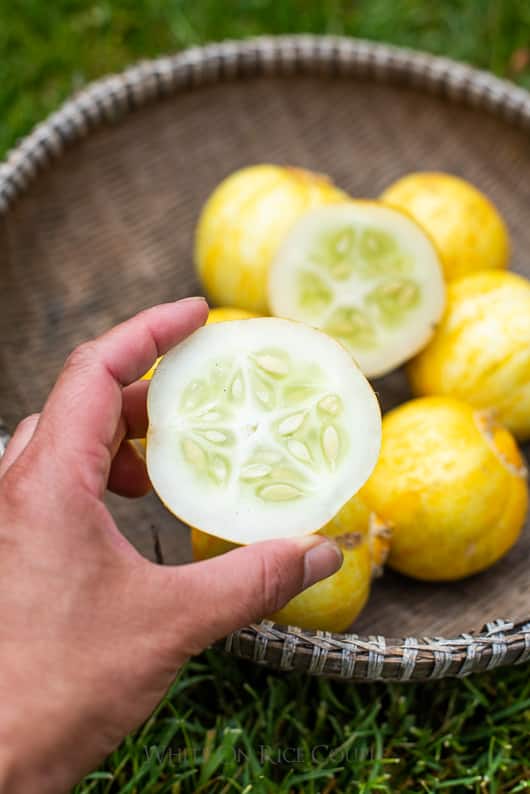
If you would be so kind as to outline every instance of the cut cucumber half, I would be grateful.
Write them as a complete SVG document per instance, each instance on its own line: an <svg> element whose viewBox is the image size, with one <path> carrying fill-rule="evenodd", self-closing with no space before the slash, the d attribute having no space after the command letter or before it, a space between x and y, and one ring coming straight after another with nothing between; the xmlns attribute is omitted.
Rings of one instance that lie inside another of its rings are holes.
<svg viewBox="0 0 530 794"><path fill-rule="evenodd" d="M168 509L186 523L208 533L239 544L279 537L309 534L324 526L367 480L377 460L381 438L380 409L373 390L348 353L331 338L308 326L276 318L260 318L229 322L202 328L164 356L154 375L148 393L147 467L154 488Z"/></svg>
<svg viewBox="0 0 530 794"><path fill-rule="evenodd" d="M352 201L308 211L291 229L277 253L271 269L269 284L269 302L274 315L304 322L321 329L341 343L353 356L368 377L380 376L401 365L427 344L443 312L445 304L445 289L439 256L427 234L406 214L377 202Z"/></svg>

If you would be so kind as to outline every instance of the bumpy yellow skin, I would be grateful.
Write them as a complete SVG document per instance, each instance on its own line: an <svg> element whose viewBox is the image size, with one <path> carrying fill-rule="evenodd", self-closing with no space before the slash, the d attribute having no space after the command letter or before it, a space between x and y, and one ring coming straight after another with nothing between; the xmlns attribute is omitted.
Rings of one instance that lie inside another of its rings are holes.
<svg viewBox="0 0 530 794"><path fill-rule="evenodd" d="M389 529L368 508L358 496L354 496L342 509L319 533L335 538L342 549L344 557L343 565L337 573L309 588L294 598L284 607L269 617L276 622L286 625L295 625L308 630L322 630L341 632L348 628L356 618L368 599L372 576L378 574L387 556L389 543ZM194 559L202 561L235 548L234 544L209 535L196 529L192 529L191 539Z"/></svg>
<svg viewBox="0 0 530 794"><path fill-rule="evenodd" d="M530 281L521 277L504 271L484 271L457 280L448 285L446 312L431 342L408 366L408 374L414 395L448 394L465 400L478 408L495 408L497 418L521 440L530 439Z"/></svg>
<svg viewBox="0 0 530 794"><path fill-rule="evenodd" d="M280 244L293 224L305 211L321 205L343 201L349 197L323 176L304 170L273 165L256 165L239 170L224 180L214 191L203 208L196 231L195 258L198 273L207 292L213 303L237 306L262 314L268 314L267 280L270 264Z"/></svg>
<svg viewBox="0 0 530 794"><path fill-rule="evenodd" d="M237 320L250 319L258 317L256 313L251 312L244 309L227 306L222 307L211 308L207 319L206 325L216 324L217 323Z"/></svg>
<svg viewBox="0 0 530 794"><path fill-rule="evenodd" d="M522 457L511 434L493 421L489 413L476 411L466 403L446 397L428 397L408 402L388 413L383 420L383 438L381 455L373 473L361 491L362 498L385 520L393 522L393 531L389 565L402 573L423 580L441 581L459 579L486 569L506 553L516 541L523 525L528 503L526 473Z"/></svg>
<svg viewBox="0 0 530 794"><path fill-rule="evenodd" d="M396 207L407 211L429 232L440 252L446 279L451 280L474 271L490 268L507 268L510 249L507 229L499 213L490 201L471 184L460 178L444 173L419 172L410 174L396 181L380 196L384 201Z"/></svg>

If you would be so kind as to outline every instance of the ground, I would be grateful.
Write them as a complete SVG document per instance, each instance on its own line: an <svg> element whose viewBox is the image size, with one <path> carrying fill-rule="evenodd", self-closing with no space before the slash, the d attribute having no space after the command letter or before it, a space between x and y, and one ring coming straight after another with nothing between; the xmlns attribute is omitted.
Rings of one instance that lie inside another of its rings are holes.
<svg viewBox="0 0 530 794"><path fill-rule="evenodd" d="M356 792L472 792L497 794L530 790L530 679L528 666L454 681L421 685L347 685L288 674L281 675L211 652L187 665L156 714L75 790L75 794L172 794L192 792ZM93 78L118 69L135 60L210 40L268 33L307 31L357 35L446 54L481 66L530 87L530 3L526 0L215 0L55 0L47 3L42 0L0 0L0 156L65 97Z"/></svg>

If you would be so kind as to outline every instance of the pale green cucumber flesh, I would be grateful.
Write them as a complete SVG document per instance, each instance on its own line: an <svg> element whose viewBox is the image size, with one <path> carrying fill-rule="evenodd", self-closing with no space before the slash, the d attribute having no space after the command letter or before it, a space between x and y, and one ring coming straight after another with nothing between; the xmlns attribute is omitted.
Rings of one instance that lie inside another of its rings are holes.
<svg viewBox="0 0 530 794"><path fill-rule="evenodd" d="M325 372L314 363L299 364L284 350L277 348L265 348L240 360L228 356L222 361L213 361L206 365L202 377L191 381L184 389L178 407L181 420L180 442L182 458L197 479L206 481L218 488L225 488L236 480L240 493L268 503L294 501L318 490L320 474L332 472L342 459L348 447L347 433L342 425L343 405L340 396L326 388Z"/></svg>
<svg viewBox="0 0 530 794"><path fill-rule="evenodd" d="M308 266L301 268L298 275L298 305L309 321L318 319L318 325L352 351L376 349L381 340L378 331L381 325L388 328L398 328L421 302L421 288L413 276L414 265L410 255L401 249L393 235L376 228L357 228L351 224L346 224L331 232L323 233L307 257ZM345 280L353 278L364 284L359 297L350 300Z"/></svg>

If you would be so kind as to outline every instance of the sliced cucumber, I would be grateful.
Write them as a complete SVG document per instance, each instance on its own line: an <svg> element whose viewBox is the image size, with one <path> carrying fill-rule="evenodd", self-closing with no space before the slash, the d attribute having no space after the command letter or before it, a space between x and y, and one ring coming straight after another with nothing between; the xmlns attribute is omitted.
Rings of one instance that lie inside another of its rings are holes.
<svg viewBox="0 0 530 794"><path fill-rule="evenodd" d="M277 253L270 273L269 298L272 313L278 316L301 321L323 330L347 348L367 376L379 376L399 366L420 350L429 340L445 307L445 290L440 260L436 250L426 233L407 215L377 202L352 202L322 207L308 212L293 226Z"/></svg>
<svg viewBox="0 0 530 794"><path fill-rule="evenodd" d="M347 352L329 337L308 326L274 318L258 318L204 327L164 356L153 377L148 396L147 466L154 488L168 509L189 525L239 544L270 538L311 533L326 524L366 481L378 457L381 433L380 411L374 392Z"/></svg>

